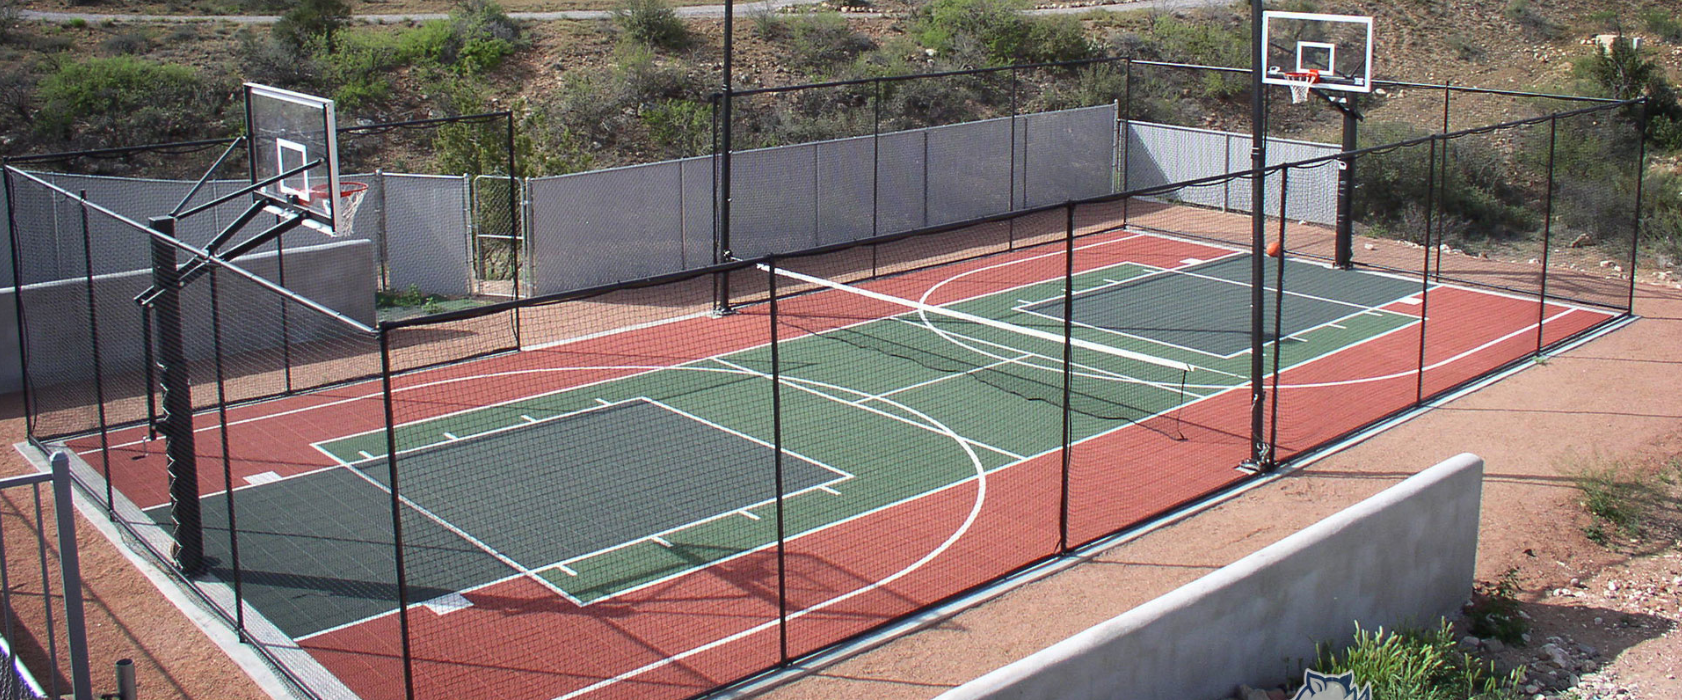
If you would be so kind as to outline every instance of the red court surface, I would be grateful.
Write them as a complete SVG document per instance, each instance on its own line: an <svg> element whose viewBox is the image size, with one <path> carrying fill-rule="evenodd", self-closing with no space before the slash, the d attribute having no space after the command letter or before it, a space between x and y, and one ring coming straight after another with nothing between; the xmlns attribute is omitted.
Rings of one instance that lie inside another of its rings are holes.
<svg viewBox="0 0 1682 700"><path fill-rule="evenodd" d="M1059 552L1063 454L1054 451L789 540L782 573L772 547L581 607L522 576L461 593L470 605L445 609L412 604L407 616L415 698L680 698L694 695L864 632ZM1392 303L1384 310L1427 319L1286 370L1278 378L1278 457L1287 458L1414 405L1414 400L1464 383L1535 352L1539 306L1535 300L1450 286L1433 286L1427 298ZM1250 395L1243 385L1077 444L1069 452L1068 545L1089 542L1174 510L1248 478L1236 468L1250 456ZM628 375L759 346L768 323L764 304L719 319L704 315L395 377L396 412L405 422ZM339 466L311 444L385 427L381 385L376 380L230 409L231 486L270 472L281 478ZM386 614L302 639L299 644L355 694L370 700L405 698L402 637L397 614ZM938 305L1062 275L1061 245L1043 246L860 284L864 288ZM1178 239L1116 232L1081 238L1076 273L1130 261L1165 268L1231 254L1230 250ZM111 433L111 480L117 491L142 509L168 503L161 441L144 442L140 428ZM1569 337L1617 317L1611 312L1551 303L1540 308L1548 341ZM827 314L806 316L803 330L815 333L904 311L884 303L850 301L841 315L831 297ZM225 490L216 415L198 415L202 493ZM96 438L71 443L95 469L102 468ZM786 628L779 621L778 586L787 586ZM813 295L786 300L782 312L795 314ZM1421 376L1421 329L1427 334Z"/></svg>

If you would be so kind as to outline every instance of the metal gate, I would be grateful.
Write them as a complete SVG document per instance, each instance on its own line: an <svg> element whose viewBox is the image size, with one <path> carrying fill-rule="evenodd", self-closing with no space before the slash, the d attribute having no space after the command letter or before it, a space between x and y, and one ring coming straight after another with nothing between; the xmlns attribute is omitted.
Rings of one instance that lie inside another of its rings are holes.
<svg viewBox="0 0 1682 700"><path fill-rule="evenodd" d="M529 203L524 200L526 189L522 180L502 175L481 175L471 179L469 229L474 294L485 296L516 298L524 295L529 285L522 269L526 261L523 217Z"/></svg>

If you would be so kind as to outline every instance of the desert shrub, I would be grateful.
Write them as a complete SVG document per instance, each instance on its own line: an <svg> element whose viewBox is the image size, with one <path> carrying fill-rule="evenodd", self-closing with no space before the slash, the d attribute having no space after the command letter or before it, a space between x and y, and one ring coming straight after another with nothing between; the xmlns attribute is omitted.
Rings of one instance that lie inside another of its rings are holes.
<svg viewBox="0 0 1682 700"><path fill-rule="evenodd" d="M429 21L400 35L395 46L397 57L405 63L427 66L441 66L467 75L479 74L497 67L503 60L517 51L523 44L518 24L496 4L487 0L465 0L455 5L447 19Z"/></svg>
<svg viewBox="0 0 1682 700"><path fill-rule="evenodd" d="M281 40L271 34L248 31L241 31L237 53L244 77L262 83L290 89L315 90L321 86L326 69L323 63L316 58L313 44L303 49Z"/></svg>
<svg viewBox="0 0 1682 700"><path fill-rule="evenodd" d="M641 111L640 118L648 129L650 138L666 157L677 158L701 155L709 152L711 141L711 107L706 103L684 100L667 99L656 103Z"/></svg>
<svg viewBox="0 0 1682 700"><path fill-rule="evenodd" d="M916 23L916 35L922 44L940 54L951 54L961 58L972 56L991 64L1000 65L1074 60L1091 56L1092 48L1085 38L1078 21L1066 16L1031 17L1023 13L1026 3L1021 0L934 0L921 8Z"/></svg>
<svg viewBox="0 0 1682 700"><path fill-rule="evenodd" d="M1323 645L1319 647L1314 670L1330 674L1352 673L1357 684L1371 684L1372 700L1496 700L1517 699L1524 674L1522 668L1503 675L1497 673L1492 662L1482 662L1457 648L1451 626L1444 620L1431 630L1388 632L1381 628L1374 632L1356 627L1353 644L1338 652L1339 645Z"/></svg>
<svg viewBox="0 0 1682 700"><path fill-rule="evenodd" d="M783 24L783 34L790 53L790 62L800 68L823 71L845 66L858 55L874 47L875 43L869 37L851 29L844 18L838 12L819 12L787 19Z"/></svg>
<svg viewBox="0 0 1682 700"><path fill-rule="evenodd" d="M618 48L613 73L623 87L620 101L639 105L667 99L684 99L698 97L706 91L701 79L691 72L691 67L687 62L659 59L650 48L638 45L629 45Z"/></svg>
<svg viewBox="0 0 1682 700"><path fill-rule="evenodd" d="M1448 141L1433 161L1429 143L1373 153L1355 163L1356 191L1353 205L1356 218L1392 237L1424 244L1425 203L1433 204L1432 225L1440 228L1444 242L1458 244L1487 239L1511 239L1533 232L1538 222L1530 207L1536 196L1521 186L1516 163L1487 139L1474 136ZM1362 146L1373 146L1398 142L1425 135L1415 127L1393 123L1373 123L1362 129Z"/></svg>
<svg viewBox="0 0 1682 700"><path fill-rule="evenodd" d="M1674 43L1682 42L1682 17L1674 12L1659 8L1651 8L1641 13L1640 17L1648 30L1662 39Z"/></svg>
<svg viewBox="0 0 1682 700"><path fill-rule="evenodd" d="M100 51L107 56L143 54L150 48L151 42L149 37L144 31L127 31L108 37L100 42Z"/></svg>
<svg viewBox="0 0 1682 700"><path fill-rule="evenodd" d="M129 144L167 142L201 134L204 122L219 109L222 95L188 66L156 63L126 56L67 62L41 80L38 88L39 112L35 128L44 135L63 140L112 144Z"/></svg>
<svg viewBox="0 0 1682 700"><path fill-rule="evenodd" d="M1166 15L1156 18L1151 27L1151 37L1154 41L1153 54L1160 60L1208 65L1225 66L1247 65L1250 59L1247 28L1209 19L1204 21L1191 22ZM1216 99L1227 98L1248 94L1248 79L1242 75L1208 71L1200 71L1186 76L1196 81L1196 88L1206 97Z"/></svg>
<svg viewBox="0 0 1682 700"><path fill-rule="evenodd" d="M1465 612L1469 633L1480 638L1493 638L1513 647L1524 643L1524 636L1529 630L1528 620L1521 613L1517 596L1519 589L1517 568L1509 568L1496 581L1475 583L1472 599L1466 607Z"/></svg>
<svg viewBox="0 0 1682 700"><path fill-rule="evenodd" d="M302 50L318 41L329 51L333 50L337 32L350 23L351 17L349 5L345 0L303 0L281 16L271 29L272 33L278 40Z"/></svg>
<svg viewBox="0 0 1682 700"><path fill-rule="evenodd" d="M1661 150L1682 149L1682 104L1675 86L1670 82L1664 67L1642 50L1635 49L1629 41L1613 41L1611 48L1599 48L1592 54L1573 62L1572 75L1578 79L1579 89L1593 95L1618 99L1648 98L1646 112L1648 120L1646 136L1650 144Z"/></svg>
<svg viewBox="0 0 1682 700"><path fill-rule="evenodd" d="M688 29L669 4L663 0L624 0L612 10L613 21L631 40L648 46L677 50L687 46L691 39Z"/></svg>
<svg viewBox="0 0 1682 700"><path fill-rule="evenodd" d="M1559 39L1564 33L1564 27L1541 13L1532 5L1531 0L1510 0L1503 12L1504 16L1515 24L1528 35L1534 38L1545 40Z"/></svg>
<svg viewBox="0 0 1682 700"><path fill-rule="evenodd" d="M1123 99L1127 92L1127 79L1125 68L1119 64L1112 63L1087 66L1078 69L1073 79L1052 82L1041 98L1041 104L1029 110L1055 110L1104 104Z"/></svg>

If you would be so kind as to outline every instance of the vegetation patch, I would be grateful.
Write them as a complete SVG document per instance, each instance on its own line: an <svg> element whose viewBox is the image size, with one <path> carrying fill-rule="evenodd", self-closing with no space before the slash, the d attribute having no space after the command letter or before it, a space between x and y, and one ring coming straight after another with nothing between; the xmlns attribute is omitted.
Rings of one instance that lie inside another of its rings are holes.
<svg viewBox="0 0 1682 700"><path fill-rule="evenodd" d="M1332 645L1319 645L1314 670L1322 673L1339 674L1352 672L1357 684L1370 684L1374 700L1517 700L1523 672L1521 668L1504 675L1497 673L1492 663L1480 661L1457 647L1451 625L1444 619L1436 628L1421 630L1387 631L1382 628L1370 632L1357 625L1352 645L1339 651Z"/></svg>

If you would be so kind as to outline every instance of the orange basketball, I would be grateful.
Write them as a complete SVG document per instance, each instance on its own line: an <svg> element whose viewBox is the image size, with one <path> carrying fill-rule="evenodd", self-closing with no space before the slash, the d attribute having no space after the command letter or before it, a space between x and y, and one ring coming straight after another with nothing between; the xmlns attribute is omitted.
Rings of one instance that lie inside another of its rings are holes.
<svg viewBox="0 0 1682 700"><path fill-rule="evenodd" d="M1266 249L1266 254L1271 257L1279 257L1283 251L1281 242L1276 240L1269 244Z"/></svg>

